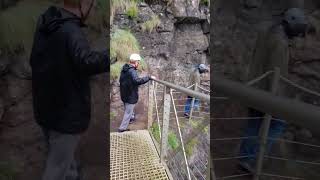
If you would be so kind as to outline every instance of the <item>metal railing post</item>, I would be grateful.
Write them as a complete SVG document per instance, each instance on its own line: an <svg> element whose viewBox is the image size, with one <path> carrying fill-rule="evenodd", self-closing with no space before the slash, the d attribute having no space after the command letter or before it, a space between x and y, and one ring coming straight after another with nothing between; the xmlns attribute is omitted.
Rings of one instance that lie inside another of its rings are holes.
<svg viewBox="0 0 320 180"><path fill-rule="evenodd" d="M267 140L269 129L272 117L271 115L267 114L266 114L263 121L262 127L260 131L260 145L259 149L257 162L256 167L256 172L253 178L253 180L259 180L262 171L263 163L263 158L266 150ZM272 81L271 92L272 94L276 94L277 90L278 90L280 75L280 69L277 67L276 67L274 72Z"/></svg>
<svg viewBox="0 0 320 180"><path fill-rule="evenodd" d="M153 80L150 84L149 82L149 89L148 104L148 122L147 129L148 129L152 126L153 122L153 114L154 100L153 95L154 91L154 87L155 83Z"/></svg>
<svg viewBox="0 0 320 180"><path fill-rule="evenodd" d="M160 150L160 162L162 162L164 161L167 154L168 138L169 123L170 117L170 107L171 101L170 94L166 93L166 91L164 91L164 96L163 113L162 131Z"/></svg>
<svg viewBox="0 0 320 180"><path fill-rule="evenodd" d="M194 109L195 97L193 97L192 100L190 112L189 116L189 120L193 119L192 118L192 114ZM194 88L195 91L197 91L197 87L198 85L199 84L195 83Z"/></svg>
<svg viewBox="0 0 320 180"><path fill-rule="evenodd" d="M161 138L161 132L160 121L159 116L158 105L156 91L157 87L157 83L156 85L155 83L153 95L154 97L154 101L156 112L156 117L158 125L160 140Z"/></svg>
<svg viewBox="0 0 320 180"><path fill-rule="evenodd" d="M216 177L214 169L214 165L212 160L212 156L210 152L209 155L210 153L209 158L209 164L208 162L209 166L209 179L212 180L216 180Z"/></svg>
<svg viewBox="0 0 320 180"><path fill-rule="evenodd" d="M210 180L210 178L211 168L210 170L211 162L210 158L211 156L209 151L208 162L207 170L206 179L209 180Z"/></svg>

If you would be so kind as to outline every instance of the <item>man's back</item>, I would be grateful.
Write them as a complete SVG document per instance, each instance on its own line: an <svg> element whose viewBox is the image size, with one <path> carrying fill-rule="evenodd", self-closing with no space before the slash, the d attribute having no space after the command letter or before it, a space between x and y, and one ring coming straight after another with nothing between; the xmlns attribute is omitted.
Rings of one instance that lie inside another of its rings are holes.
<svg viewBox="0 0 320 180"><path fill-rule="evenodd" d="M33 47L30 62L32 68L34 108L36 121L43 127L65 133L78 133L82 132L88 128L90 117L90 95L89 76L108 71L109 61L107 57L107 52L101 53L91 51L88 43L81 29L82 24L79 18L66 10L54 7L50 7L39 19L35 35Z"/></svg>
<svg viewBox="0 0 320 180"><path fill-rule="evenodd" d="M137 103L139 98L138 89L139 85L141 85L149 81L150 79L150 77L148 76L141 78L140 79L135 69L132 65L128 64L125 64L122 69L120 79L120 88L121 100L126 103L135 104Z"/></svg>
<svg viewBox="0 0 320 180"><path fill-rule="evenodd" d="M257 40L255 49L253 53L253 57L249 65L248 80L249 81L258 77L270 70L274 70L274 67L279 67L280 69L281 75L287 76L288 72L289 51L288 48L288 41L286 37L282 26L278 25L279 26L274 26L270 28L266 31L260 33ZM270 87L270 79L272 78L267 78L258 83L257 88L269 91Z"/></svg>
<svg viewBox="0 0 320 180"><path fill-rule="evenodd" d="M198 69L199 68L194 67L196 68L192 68L191 70L189 79L190 85L196 84L196 82L199 86L201 82L201 80L200 73Z"/></svg>

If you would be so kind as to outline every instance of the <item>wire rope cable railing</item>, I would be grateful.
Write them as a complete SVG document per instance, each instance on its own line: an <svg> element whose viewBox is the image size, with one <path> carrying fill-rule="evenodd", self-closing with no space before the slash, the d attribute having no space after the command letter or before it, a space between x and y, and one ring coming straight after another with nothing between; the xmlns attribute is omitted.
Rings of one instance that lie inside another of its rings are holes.
<svg viewBox="0 0 320 180"><path fill-rule="evenodd" d="M208 127L209 123L205 123L205 126L198 126L190 132L183 130L180 123L180 119L183 119L183 126L189 125L188 126L192 127L190 123L193 122L197 124L202 122L204 120L196 120L200 118L205 119L202 115L206 116L209 121L209 113L201 110L208 110L209 106L197 106L197 109L194 113L193 120L191 121L185 117L178 115L185 112L186 108L186 104L180 104L183 103L187 103L189 98L181 98L184 96L188 96L198 98L204 103L210 103L210 96L190 89L196 85L192 85L186 88L180 87L170 83L156 79L152 94L153 98L152 99L157 102L152 104L156 107L156 113L150 113L157 121L153 122L158 124L158 131L169 133L177 134L178 140L180 142L177 148L174 149L168 148L168 153L166 153L166 163L168 163L175 166L171 168L175 168L178 166L181 170L176 176L183 179L185 178L190 180L197 177L204 180L206 175L201 173L208 168L203 161L200 166L194 167L190 170L190 166L186 152L185 145L190 143L193 138L199 136L200 132L205 132L203 128ZM168 98L164 98L167 93L172 105L169 110L170 111L166 110L165 102ZM164 122L168 118L170 119L175 118L175 121L169 121L169 126ZM161 92L157 84L161 84L164 88ZM163 133L161 133L161 142L161 148L163 142L162 139L165 138ZM207 138L206 146L209 147L209 138ZM202 158L206 157L203 152L199 154L203 157ZM160 149L160 157L162 153L163 148ZM169 130L164 131L166 128L173 129L168 131ZM154 107L148 107L148 109L154 109ZM175 162L179 156L179 161ZM191 108L196 108L196 107L191 106ZM152 123L148 122L148 124L154 124ZM174 169L173 172L177 173ZM199 131L196 129L202 129ZM180 177L185 176L184 178ZM185 166L185 168L181 167Z"/></svg>
<svg viewBox="0 0 320 180"><path fill-rule="evenodd" d="M218 92L224 93L228 97L213 97L213 99L235 99L241 102L245 102L247 99L240 97L243 95L231 95L238 93L235 91L228 90L228 94L223 92L227 90L222 90L222 86L224 89L234 87L234 89L238 89L235 84L231 85L231 81L227 80L230 82L230 85L219 83L219 88ZM279 161L286 161L294 163L299 163L305 165L312 165L318 167L320 164L320 162L316 161L308 160L301 160L293 158L293 159L282 157L267 155L263 155L263 158L276 160ZM294 82L283 76L279 75L278 77L278 81L280 80L298 89L315 96L320 98L320 93L310 89L304 87ZM267 140L270 140L285 143L289 143L302 146L306 146L310 148L320 148L320 145L315 144L311 143L303 142L281 138L274 138L266 137ZM227 137L211 138L210 141L212 142L221 141L239 141L247 139L260 139L260 136L249 136L245 137ZM281 117L281 119L277 118L271 116L270 120L273 120L288 123L282 119L298 119L293 122L297 122L299 118L301 121L303 116L299 115L295 117L293 115L289 116L285 115L283 110L279 110L283 112L277 112L278 113L277 117ZM263 176L267 176L272 177L283 179L306 179L301 177L296 177L288 175L282 175L270 173L261 172L259 172L259 177ZM213 121L216 120L247 120L252 119L261 120L266 117L217 117L219 118L212 117ZM250 86L255 84L262 80L273 73L276 73L276 69L275 71L269 71L265 73L257 78L246 83L245 82L245 86ZM225 161L238 159L245 158L251 156L232 156L228 157L218 157L211 159L214 161ZM215 178L217 179L235 179L244 176L248 176L253 174L251 173L248 174L230 175ZM311 104L309 114L316 111L316 108L311 107ZM275 108L268 108L266 112L271 111L276 112ZM310 122L314 118L308 115L306 118ZM241 93L247 91L247 89L243 88ZM283 100L283 104L292 105L288 103ZM255 104L258 100L250 104L252 108L254 103ZM311 128L311 132L315 132L315 128ZM304 126L301 122L297 124ZM257 98L258 92L257 95L252 94ZM264 101L267 101L267 98L264 98ZM253 178L257 178L256 174ZM262 101L262 97L259 101L263 102ZM220 82L224 80L219 79ZM307 128L312 126L308 125ZM249 101L253 100L251 98ZM262 93L258 95L262 95ZM293 114L297 114L296 112ZM298 101L297 106L299 102ZM313 116L316 117L316 115Z"/></svg>

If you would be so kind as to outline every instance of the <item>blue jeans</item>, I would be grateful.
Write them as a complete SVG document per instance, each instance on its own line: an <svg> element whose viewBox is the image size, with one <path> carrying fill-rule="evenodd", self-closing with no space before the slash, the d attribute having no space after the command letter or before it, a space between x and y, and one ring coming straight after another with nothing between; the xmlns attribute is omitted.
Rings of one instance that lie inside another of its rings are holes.
<svg viewBox="0 0 320 180"><path fill-rule="evenodd" d="M242 141L240 148L240 156L248 156L250 157L242 158L241 161L246 161L255 162L257 153L258 153L259 147L259 139L257 138L250 138ZM281 121L273 120L271 120L270 126L268 134L268 137L273 139L278 138L282 135L286 127L286 123ZM245 132L245 136L259 136L259 132L261 125L263 121L263 118L259 119L249 119L248 124ZM249 109L249 117L263 117L265 113L262 113L253 109ZM269 153L274 142L274 140L272 140L268 139L267 142L266 153Z"/></svg>
<svg viewBox="0 0 320 180"><path fill-rule="evenodd" d="M192 103L192 99L194 99L192 97L188 96L185 106L184 112L188 114L190 114L191 107ZM200 103L199 99L195 99L194 104L194 109L199 109L199 103Z"/></svg>

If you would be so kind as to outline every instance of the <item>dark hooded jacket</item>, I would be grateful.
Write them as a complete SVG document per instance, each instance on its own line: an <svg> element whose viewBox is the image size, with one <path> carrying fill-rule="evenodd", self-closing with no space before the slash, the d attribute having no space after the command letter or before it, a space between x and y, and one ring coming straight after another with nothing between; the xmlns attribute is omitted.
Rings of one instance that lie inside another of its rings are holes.
<svg viewBox="0 0 320 180"><path fill-rule="evenodd" d="M125 64L122 69L120 77L120 89L121 99L124 103L135 104L138 102L139 97L138 92L138 86L146 83L150 80L150 76L142 77L144 78L139 78L137 71L134 66L133 66L129 64Z"/></svg>
<svg viewBox="0 0 320 180"><path fill-rule="evenodd" d="M32 72L33 104L35 118L39 125L49 130L54 130L62 133L75 134L85 131L89 125L91 108L90 107L91 103L89 79L89 76L109 71L109 59L107 54L107 50L103 52L96 52L90 49L89 44L84 34L81 29L84 25L76 15L61 8L54 7L50 7L46 12L39 17L35 33L33 46L30 61Z"/></svg>

